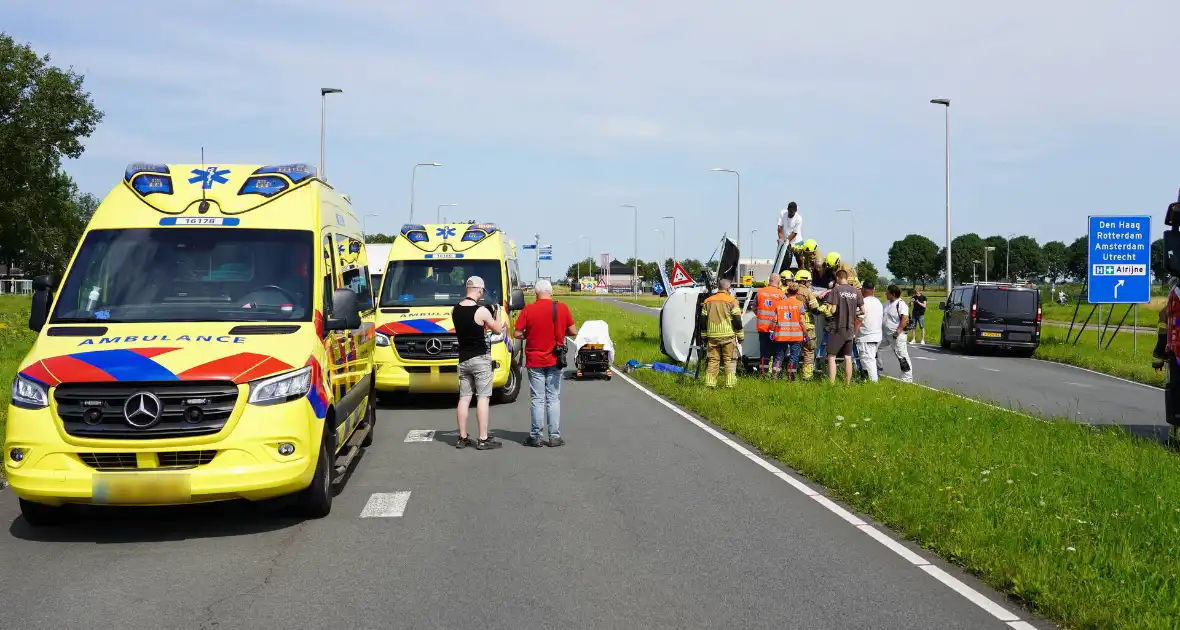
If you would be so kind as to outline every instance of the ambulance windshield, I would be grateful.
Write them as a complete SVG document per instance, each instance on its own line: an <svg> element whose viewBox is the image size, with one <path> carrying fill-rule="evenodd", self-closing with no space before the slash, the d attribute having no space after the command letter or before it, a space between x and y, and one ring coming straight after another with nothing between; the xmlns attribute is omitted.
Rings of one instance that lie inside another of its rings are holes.
<svg viewBox="0 0 1180 630"><path fill-rule="evenodd" d="M412 260L391 261L383 279L380 295L381 307L395 307L420 306L424 307L453 306L466 296L465 284L468 277L477 275L484 281L486 291L482 302L488 304L502 304L504 297L501 280L501 262L496 260L456 259Z"/></svg>
<svg viewBox="0 0 1180 630"><path fill-rule="evenodd" d="M311 312L313 232L305 231L201 227L95 230L88 232L56 301L51 323L97 322L136 322L310 321Z"/></svg>

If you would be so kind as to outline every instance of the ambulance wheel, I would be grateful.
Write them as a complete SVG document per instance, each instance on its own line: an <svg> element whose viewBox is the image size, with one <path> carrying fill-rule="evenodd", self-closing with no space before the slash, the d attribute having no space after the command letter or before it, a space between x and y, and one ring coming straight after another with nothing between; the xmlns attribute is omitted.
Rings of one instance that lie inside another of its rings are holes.
<svg viewBox="0 0 1180 630"><path fill-rule="evenodd" d="M30 501L23 499L19 499L19 504L22 516L26 522L33 527L41 527L57 525L64 523L66 519L65 507L47 505Z"/></svg>
<svg viewBox="0 0 1180 630"><path fill-rule="evenodd" d="M521 374L522 370L520 366L510 364L509 377L503 388L498 389L493 392L493 399L496 404L509 404L515 402L520 392L522 379Z"/></svg>
<svg viewBox="0 0 1180 630"><path fill-rule="evenodd" d="M332 479L334 472L334 451L331 447L333 440L329 431L325 429L325 434L321 441L315 471L310 485L296 494L293 507L298 514L307 518L316 519L328 516L331 510L333 498ZM333 422L325 421L326 426L331 426ZM333 416L329 415L328 420Z"/></svg>
<svg viewBox="0 0 1180 630"><path fill-rule="evenodd" d="M360 445L367 448L373 444L377 409L376 408L376 390L374 386L370 391L367 403L365 415L363 422L367 424L368 433Z"/></svg>

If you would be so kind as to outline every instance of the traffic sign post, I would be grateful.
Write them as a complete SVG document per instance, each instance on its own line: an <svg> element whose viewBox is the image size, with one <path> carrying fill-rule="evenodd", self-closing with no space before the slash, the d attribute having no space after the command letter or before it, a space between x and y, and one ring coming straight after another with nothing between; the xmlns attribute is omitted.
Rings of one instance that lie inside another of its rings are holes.
<svg viewBox="0 0 1180 630"><path fill-rule="evenodd" d="M1089 216L1088 221L1088 240L1087 291L1089 304L1119 304L1126 305L1149 303L1151 295L1150 274L1151 256L1151 216Z"/></svg>

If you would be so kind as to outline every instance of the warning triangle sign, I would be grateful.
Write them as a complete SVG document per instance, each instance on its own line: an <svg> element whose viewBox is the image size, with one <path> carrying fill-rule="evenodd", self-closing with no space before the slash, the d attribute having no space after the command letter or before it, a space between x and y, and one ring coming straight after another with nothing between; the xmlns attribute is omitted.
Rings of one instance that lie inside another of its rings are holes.
<svg viewBox="0 0 1180 630"><path fill-rule="evenodd" d="M674 265L669 283L674 287L694 284L694 281L680 264L677 261Z"/></svg>

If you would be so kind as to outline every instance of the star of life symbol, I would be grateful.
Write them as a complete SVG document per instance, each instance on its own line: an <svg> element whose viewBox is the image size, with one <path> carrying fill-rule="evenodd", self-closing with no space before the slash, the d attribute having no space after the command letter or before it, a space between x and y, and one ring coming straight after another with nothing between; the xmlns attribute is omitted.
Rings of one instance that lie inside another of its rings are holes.
<svg viewBox="0 0 1180 630"><path fill-rule="evenodd" d="M447 226L445 227L440 227L436 229L436 236L442 237L445 240L449 238L455 236L456 232L455 228Z"/></svg>
<svg viewBox="0 0 1180 630"><path fill-rule="evenodd" d="M200 182L203 189L207 190L211 189L214 183L223 184L228 183L228 179L225 176L232 172L228 169L221 169L216 166L211 166L204 169L194 169L191 171L192 177L188 179L188 183L193 184Z"/></svg>

